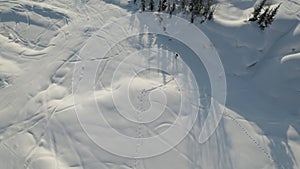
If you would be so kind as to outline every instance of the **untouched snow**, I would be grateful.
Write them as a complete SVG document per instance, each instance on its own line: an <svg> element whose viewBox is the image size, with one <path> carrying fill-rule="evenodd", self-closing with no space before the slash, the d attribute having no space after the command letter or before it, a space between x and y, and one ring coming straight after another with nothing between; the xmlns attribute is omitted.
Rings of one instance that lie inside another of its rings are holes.
<svg viewBox="0 0 300 169"><path fill-rule="evenodd" d="M148 14L156 20L135 20L139 23L147 22L151 28L141 24L137 33L156 30L162 34L139 34L117 41L135 26L132 18L120 24L120 18L134 16L137 7L126 0L75 0L19 0L17 1L0 1L0 165L5 169L25 168L36 169L92 169L96 168L111 169L148 169L161 168L184 169L251 169L255 168L270 169L300 169L300 163L300 16L300 2L296 0L285 0L273 24L262 32L256 24L245 22L252 12L255 1L237 1L221 0L217 9L214 20L195 25L210 39L209 45L199 45L199 51L217 51L223 65L227 85L225 106L220 98L214 96L214 85L209 76L208 63L217 67L217 62L205 62L212 54L202 53L203 60L179 39L173 38L171 31L184 34L195 42L205 40L185 28L192 28L191 24L187 22L179 27L169 26L177 23L175 16L169 19L156 13ZM106 121L117 132L133 139L128 145L107 128ZM167 132L161 141L147 143L143 138L150 137ZM207 112L211 106L216 113L224 109L224 114L213 114L211 121L204 121L212 114ZM204 125L210 126L203 134L210 137L201 141ZM121 30L110 29L112 25L120 25ZM172 126L178 127L172 132L167 133ZM111 49L106 53L102 50L107 46ZM140 158L143 152L152 153ZM99 111L106 120L99 118ZM86 84L86 80L93 80L91 84ZM272 0L273 5L280 0ZM221 89L217 94L224 94ZM185 19L185 15L177 14ZM196 119L193 113L198 114ZM145 14L137 12L141 16Z"/></svg>

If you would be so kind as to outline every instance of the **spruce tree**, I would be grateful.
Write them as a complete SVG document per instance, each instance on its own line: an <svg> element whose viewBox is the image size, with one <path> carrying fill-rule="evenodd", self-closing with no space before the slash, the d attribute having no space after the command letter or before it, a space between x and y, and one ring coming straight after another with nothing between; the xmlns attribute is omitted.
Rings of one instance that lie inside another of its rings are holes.
<svg viewBox="0 0 300 169"><path fill-rule="evenodd" d="M162 10L162 0L159 0L158 8L158 12L161 12Z"/></svg>
<svg viewBox="0 0 300 169"><path fill-rule="evenodd" d="M216 2L216 0L157 0L158 5L157 6L157 11L160 12L166 11L167 12L172 16L176 10L177 4L181 10L185 12L188 11L190 15L191 13L191 18L190 18L192 23L195 21L196 17L202 17L203 21L210 20L213 18L213 14L215 10L214 6ZM148 9L152 11L156 8L155 4L156 0L140 0L141 6L141 10L144 11ZM135 4L139 1L135 0L133 1ZM264 0L262 1L267 1L265 0Z"/></svg>
<svg viewBox="0 0 300 169"><path fill-rule="evenodd" d="M175 11L176 7L176 5L174 1L172 7L173 13Z"/></svg>
<svg viewBox="0 0 300 169"><path fill-rule="evenodd" d="M193 23L194 23L194 16L195 18L193 11L191 14L191 18L190 22Z"/></svg>
<svg viewBox="0 0 300 169"><path fill-rule="evenodd" d="M193 12L194 5L193 2L190 2L188 7L189 11L189 12Z"/></svg>
<svg viewBox="0 0 300 169"><path fill-rule="evenodd" d="M269 7L265 9L264 13L260 15L258 19L258 23L261 29L263 30L267 25L265 25L265 21L268 13L270 9L270 7Z"/></svg>
<svg viewBox="0 0 300 169"><path fill-rule="evenodd" d="M155 10L154 9L154 0L150 0L149 6L151 11Z"/></svg>
<svg viewBox="0 0 300 169"><path fill-rule="evenodd" d="M176 8L176 6L175 2L173 2L170 12L171 17Z"/></svg>
<svg viewBox="0 0 300 169"><path fill-rule="evenodd" d="M264 7L267 0L263 0L258 4L259 5L255 7L253 13L251 14L253 14L252 18L249 19L249 21L257 21L262 9L264 8L262 7Z"/></svg>
<svg viewBox="0 0 300 169"><path fill-rule="evenodd" d="M181 0L181 9L185 11L186 5L186 0Z"/></svg>
<svg viewBox="0 0 300 169"><path fill-rule="evenodd" d="M281 2L275 9L271 10L267 16L267 20L268 24L271 24L274 20L274 18L277 13L279 8L280 8L281 4Z"/></svg>
<svg viewBox="0 0 300 169"><path fill-rule="evenodd" d="M171 9L171 7L170 0L168 0L167 5L167 12L170 13Z"/></svg>
<svg viewBox="0 0 300 169"><path fill-rule="evenodd" d="M162 11L165 11L167 7L167 0L162 0Z"/></svg>
<svg viewBox="0 0 300 169"><path fill-rule="evenodd" d="M215 10L214 6L213 8L211 8L210 12L209 10L208 18L206 19L211 20L213 19L213 15Z"/></svg>
<svg viewBox="0 0 300 169"><path fill-rule="evenodd" d="M142 7L142 11L145 11L146 5L146 0L141 0L142 4L141 2Z"/></svg>

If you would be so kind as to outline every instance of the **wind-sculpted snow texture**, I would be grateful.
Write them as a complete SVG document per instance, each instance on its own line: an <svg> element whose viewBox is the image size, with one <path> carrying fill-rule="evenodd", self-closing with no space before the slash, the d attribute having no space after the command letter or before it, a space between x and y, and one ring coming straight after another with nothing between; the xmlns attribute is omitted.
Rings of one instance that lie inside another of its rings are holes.
<svg viewBox="0 0 300 169"><path fill-rule="evenodd" d="M278 169L296 169L300 168L300 24L300 2L296 0L284 0L273 24L262 32L255 23L247 23L256 1L237 1L223 0L219 2L213 20L202 23L196 19L194 24L189 23L189 15L177 13L171 17L162 13L138 12L139 7L126 0L6 0L0 0L0 166L4 169L74 169L154 169L158 168L187 169L251 169L255 168ZM281 1L274 0L270 3L275 5Z"/></svg>

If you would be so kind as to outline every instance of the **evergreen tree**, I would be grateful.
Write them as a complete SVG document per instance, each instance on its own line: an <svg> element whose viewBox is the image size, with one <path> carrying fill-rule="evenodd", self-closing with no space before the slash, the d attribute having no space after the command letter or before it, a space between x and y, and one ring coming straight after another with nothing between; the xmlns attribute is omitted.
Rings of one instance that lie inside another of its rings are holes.
<svg viewBox="0 0 300 169"><path fill-rule="evenodd" d="M158 11L159 12L163 11L162 10L162 0L159 0Z"/></svg>
<svg viewBox="0 0 300 169"><path fill-rule="evenodd" d="M266 21L269 26L274 20L274 18L277 13L279 8L280 8L281 4L280 2L279 6L278 4L276 8L271 10L268 14L266 18Z"/></svg>
<svg viewBox="0 0 300 169"><path fill-rule="evenodd" d="M214 6L210 11L208 15L208 18L206 19L211 20L213 19L213 15L215 10Z"/></svg>
<svg viewBox="0 0 300 169"><path fill-rule="evenodd" d="M176 7L176 5L174 1L172 7L173 11L175 11Z"/></svg>
<svg viewBox="0 0 300 169"><path fill-rule="evenodd" d="M206 5L207 6L204 6L202 15L206 18L204 19L206 19L210 11L210 6Z"/></svg>
<svg viewBox="0 0 300 169"><path fill-rule="evenodd" d="M270 7L269 7L265 9L264 13L260 15L258 19L258 23L261 29L263 30L267 25L265 25L265 21L267 17L267 15L270 9Z"/></svg>
<svg viewBox="0 0 300 169"><path fill-rule="evenodd" d="M154 1L155 0L150 0L149 7L150 5L150 10L153 11L154 9L154 4L155 6Z"/></svg>
<svg viewBox="0 0 300 169"><path fill-rule="evenodd" d="M194 16L195 18L193 11L191 14L191 18L190 22L193 23L194 23Z"/></svg>
<svg viewBox="0 0 300 169"><path fill-rule="evenodd" d="M168 0L167 3L167 12L170 13L171 9L171 7L170 0Z"/></svg>
<svg viewBox="0 0 300 169"><path fill-rule="evenodd" d="M181 0L181 9L185 11L186 5L186 0Z"/></svg>
<svg viewBox="0 0 300 169"><path fill-rule="evenodd" d="M162 11L165 11L167 7L167 0L162 0Z"/></svg>
<svg viewBox="0 0 300 169"><path fill-rule="evenodd" d="M274 10L273 9L269 9L269 10L265 17L264 21L263 21L266 26L266 27L271 24L272 20L271 22L271 14L272 14Z"/></svg>
<svg viewBox="0 0 300 169"><path fill-rule="evenodd" d="M196 11L198 15L202 16L203 19L202 20L200 23L202 23L206 21L207 20L211 20L213 17L214 11L215 13L215 9L214 4L215 6L216 2L215 0L199 0L196 2L198 2L196 6Z"/></svg>
<svg viewBox="0 0 300 169"><path fill-rule="evenodd" d="M142 11L145 11L146 5L146 0L141 0L142 4L141 2L142 7Z"/></svg>
<svg viewBox="0 0 300 169"><path fill-rule="evenodd" d="M170 12L171 17L176 8L176 6L175 2L173 2Z"/></svg>
<svg viewBox="0 0 300 169"><path fill-rule="evenodd" d="M176 9L177 5L181 8L182 11L188 11L191 15L191 22L193 23L196 17L202 17L203 21L210 20L213 18L213 14L215 10L214 5L216 4L216 0L158 0L157 12L161 12L166 11L172 16ZM148 9L152 11L155 10L155 0L140 0L141 6L141 11L145 11L147 7L149 7ZM137 0L134 0L134 3L138 3ZM146 6L146 2L147 4L149 6Z"/></svg>
<svg viewBox="0 0 300 169"><path fill-rule="evenodd" d="M193 12L194 5L193 2L190 2L188 7L189 11L189 12Z"/></svg>
<svg viewBox="0 0 300 169"><path fill-rule="evenodd" d="M257 21L260 14L263 8L264 7L267 0L263 0L258 4L259 5L255 7L253 13L251 14L253 14L252 18L249 19L249 21Z"/></svg>
<svg viewBox="0 0 300 169"><path fill-rule="evenodd" d="M248 20L251 21L257 21L258 24L261 29L263 30L270 25L274 20L274 18L277 13L279 8L280 8L281 4L277 5L277 7L273 9L269 8L271 7L269 6L265 9L264 9L265 3L266 5L267 0L262 0L257 7L255 7L253 14L252 12L253 16ZM264 11L262 14L262 10L264 10Z"/></svg>

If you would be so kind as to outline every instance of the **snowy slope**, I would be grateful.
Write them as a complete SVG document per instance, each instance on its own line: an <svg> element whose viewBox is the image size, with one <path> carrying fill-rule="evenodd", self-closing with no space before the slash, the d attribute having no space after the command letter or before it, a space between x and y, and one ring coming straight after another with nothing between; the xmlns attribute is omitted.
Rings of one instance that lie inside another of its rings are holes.
<svg viewBox="0 0 300 169"><path fill-rule="evenodd" d="M217 102L212 102L213 91L205 60L200 60L190 46L171 36L173 32L183 33L197 44L207 42L204 37L195 36L192 25L187 22L179 27L169 26L178 23L175 18L162 17L157 14L148 14L157 19L146 21L138 18L125 20L119 25L120 18L134 15L138 7L124 0L87 0L83 1L63 0L14 0L0 2L0 163L3 169L26 168L34 169L45 168L61 168L92 169L97 168L120 169L135 168L140 169L165 168L246 169L250 168L281 169L300 169L300 42L300 2L296 0L285 0L273 24L262 32L256 24L245 22L252 12L255 1L220 1L213 21L194 25L205 34L213 45L209 46L199 45L199 51L217 51L223 65L227 84L226 105L214 104L222 101L216 98ZM225 109L218 124L219 113L214 121L209 121L211 126L218 126L209 138L203 144L199 139L205 120L210 115L207 111L211 105L218 111ZM142 138L164 133L172 126L179 116L177 128L164 140L155 144L138 141ZM100 111L115 131L134 138L128 145L116 136L98 117ZM117 41L121 37L125 36L124 32L130 32L137 22L141 25L136 35ZM161 32L161 34L138 34L147 30ZM140 155L144 152L154 152L144 158L132 158ZM190 127L194 121L193 128L187 134L184 126ZM190 112L199 113L195 122L193 114L191 119ZM91 87L85 83L89 80L94 80ZM164 141L175 146L163 146ZM108 53L104 52L105 47L110 47ZM178 17L187 18L183 13ZM204 59L209 56L202 52ZM114 29L113 25L124 29ZM141 120L152 123L143 124ZM213 66L218 67L217 63L213 62ZM200 112L194 111L200 107ZM273 0L273 4L280 2Z"/></svg>

